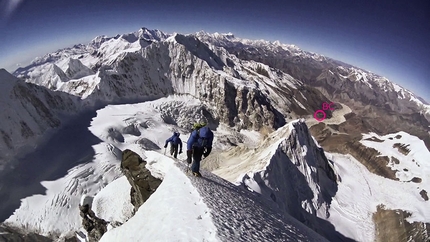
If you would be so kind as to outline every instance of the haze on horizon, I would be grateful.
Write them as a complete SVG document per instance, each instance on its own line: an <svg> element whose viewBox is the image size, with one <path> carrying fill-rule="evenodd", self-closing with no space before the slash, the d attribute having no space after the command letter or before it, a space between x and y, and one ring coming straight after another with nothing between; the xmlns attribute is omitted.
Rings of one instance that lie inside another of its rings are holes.
<svg viewBox="0 0 430 242"><path fill-rule="evenodd" d="M12 72L20 66L26 66L35 57L80 43L86 44L95 37L101 35L113 36L136 31L142 27L160 30L167 33L194 33L201 30L211 33L216 32L226 33L231 32L237 37L253 39L278 40L286 44L294 44L304 50L318 53L367 70L386 77L392 81L410 90L426 100L430 101L430 3L426 1L354 1L350 0L325 2L306 0L289 2L277 0L269 2L235 1L202 2L194 0L153 2L149 3L128 0L120 1L110 0L85 2L66 0L51 1L45 0L34 1L22 0L1 0L0 5L0 49L0 67Z"/></svg>

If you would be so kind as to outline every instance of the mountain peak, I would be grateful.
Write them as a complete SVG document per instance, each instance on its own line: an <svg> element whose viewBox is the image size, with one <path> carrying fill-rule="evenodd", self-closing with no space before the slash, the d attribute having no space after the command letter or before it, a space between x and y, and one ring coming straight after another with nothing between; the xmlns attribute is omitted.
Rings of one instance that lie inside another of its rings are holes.
<svg viewBox="0 0 430 242"><path fill-rule="evenodd" d="M143 27L137 31L136 34L139 39L143 39L151 41L161 41L167 39L170 35L163 32L157 29L150 30L150 29Z"/></svg>
<svg viewBox="0 0 430 242"><path fill-rule="evenodd" d="M5 69L1 68L0 71L0 88L2 91L5 90L7 91L4 93L7 93L19 79L14 76Z"/></svg>

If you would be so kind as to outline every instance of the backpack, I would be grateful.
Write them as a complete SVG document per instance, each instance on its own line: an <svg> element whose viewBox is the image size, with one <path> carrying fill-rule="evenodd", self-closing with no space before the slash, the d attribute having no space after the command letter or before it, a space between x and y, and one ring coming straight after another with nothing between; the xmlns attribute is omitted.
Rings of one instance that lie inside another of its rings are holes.
<svg viewBox="0 0 430 242"><path fill-rule="evenodd" d="M181 138L180 140L179 136L174 136L172 139L173 144L177 145L177 144L181 143Z"/></svg>
<svg viewBox="0 0 430 242"><path fill-rule="evenodd" d="M202 147L207 148L212 146L213 134L209 127L205 126L197 130L197 135L198 137L197 142L198 146Z"/></svg>

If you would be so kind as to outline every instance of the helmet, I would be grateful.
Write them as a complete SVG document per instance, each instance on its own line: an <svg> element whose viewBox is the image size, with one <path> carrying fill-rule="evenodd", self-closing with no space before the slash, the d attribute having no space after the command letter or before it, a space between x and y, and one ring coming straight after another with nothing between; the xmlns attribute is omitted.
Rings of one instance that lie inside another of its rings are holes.
<svg viewBox="0 0 430 242"><path fill-rule="evenodd" d="M198 129L207 125L207 119L203 116L195 123L193 128L196 129L196 128Z"/></svg>
<svg viewBox="0 0 430 242"><path fill-rule="evenodd" d="M201 128L207 125L204 123L195 123L193 126L193 130L196 130Z"/></svg>
<svg viewBox="0 0 430 242"><path fill-rule="evenodd" d="M172 134L175 136L179 137L180 135L180 133L176 131Z"/></svg>
<svg viewBox="0 0 430 242"><path fill-rule="evenodd" d="M208 123L206 118L207 117L203 116L199 119L198 123L203 124L204 124L204 126Z"/></svg>

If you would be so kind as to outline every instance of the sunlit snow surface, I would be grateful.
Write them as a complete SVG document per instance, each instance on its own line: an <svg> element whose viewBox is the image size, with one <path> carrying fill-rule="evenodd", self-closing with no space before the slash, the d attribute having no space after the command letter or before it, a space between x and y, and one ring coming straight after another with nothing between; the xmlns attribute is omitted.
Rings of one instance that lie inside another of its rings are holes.
<svg viewBox="0 0 430 242"><path fill-rule="evenodd" d="M423 190L430 191L429 177L430 173L428 159L430 155L422 140L403 132L393 134L381 137L374 134L364 135L362 142L366 145L374 148L381 152L383 156L395 157L399 160L399 164L390 163L398 172L399 182L370 173L365 166L349 155L334 154L326 153L327 158L333 161L335 171L339 177L338 184L338 189L330 205L329 210L330 215L327 220L333 224L339 232L348 237L358 241L373 241L375 237L375 229L372 216L376 211L378 205L384 205L386 209L401 209L413 214L406 219L410 222L418 221L430 223L430 211L426 208L430 207L430 202L423 199L419 193ZM232 182L240 182L246 172L250 178L255 173L266 171L267 161L272 157L281 140L289 135L292 128L291 123L270 135L266 142L262 143L257 149L239 151L229 154L228 159L220 168L214 171L214 173ZM395 143L409 144L410 153L406 156L399 152L397 148L392 148ZM261 192L259 184L252 179L246 179L244 184L254 191ZM384 141L382 143L364 140L373 136ZM414 176L422 179L421 183L410 182ZM306 154L307 149L305 145L297 156ZM407 173L404 169L408 169Z"/></svg>
<svg viewBox="0 0 430 242"><path fill-rule="evenodd" d="M67 174L59 179L40 182L46 189L46 194L37 194L21 199L21 206L7 219L6 223L27 229L47 236L65 234L71 231L79 229L82 221L79 215L78 205L83 193L93 197L103 188L121 175L119 168L122 150L130 149L138 153L149 163L148 167L154 176L163 178L169 166L167 163L157 162L146 156L148 152L165 154L164 146L165 140L171 136L174 130L180 130L185 152L177 157L181 160L185 159L186 142L189 134L189 128L179 128L175 125L166 123L172 112L178 111L176 121L183 126L190 127L196 120L201 102L189 96L174 96L140 104L111 105L99 110L88 128L99 139L99 143L92 146L95 156L87 158L80 164L68 170ZM96 209L96 214L103 214L103 218L108 220L111 218L121 222L125 221L129 216L130 208L124 207L124 198L115 203L121 203L120 207L124 210L123 214L100 208ZM99 200L95 199L95 203L107 203L103 199ZM72 149L65 152L79 152ZM37 169L32 175L37 176ZM57 152L50 149L49 152ZM125 186L123 190L129 190ZM47 167L40 167L41 170Z"/></svg>
<svg viewBox="0 0 430 242"><path fill-rule="evenodd" d="M4 222L31 230L44 235L60 235L75 230L80 226L82 221L79 215L78 205L82 194L95 195L105 186L121 175L119 169L121 154L119 150L108 144L101 143L94 146L95 155L91 162L81 164L69 170L65 177L52 181L44 181L40 183L46 188L46 194L38 194L22 199L20 208L16 210L12 216ZM39 167L43 169L47 167Z"/></svg>
<svg viewBox="0 0 430 242"><path fill-rule="evenodd" d="M430 153L423 141L416 137L405 132L400 132L383 136L379 136L373 133L368 134L364 134L361 143L369 147L373 147L381 153L381 156L388 156L390 159L389 167L396 171L397 171L396 176L401 181L411 181L412 178L417 177L422 179L422 186L429 192L430 178ZM409 153L405 154L394 146L404 146L406 153L409 149ZM372 139L373 136L383 142L365 140L368 139ZM400 162L396 165L396 158Z"/></svg>
<svg viewBox="0 0 430 242"><path fill-rule="evenodd" d="M176 162L169 158L156 152L144 152L150 163L149 167L162 163L162 168L166 174L159 188L139 209L135 216L122 226L109 231L102 237L101 241L245 241L327 241L292 217L283 217L275 210L263 203L256 194L252 194L241 187L236 186L206 171L202 171L203 178L197 178L186 175L185 165L180 162ZM103 204L107 207L115 208L116 204ZM114 196L115 192L103 194L105 196Z"/></svg>
<svg viewBox="0 0 430 242"><path fill-rule="evenodd" d="M352 157L338 154L327 154L328 158L334 161L335 168L340 177L338 191L332 202L330 211L331 215L329 219L335 225L338 230L346 235L359 241L373 241L375 228L372 219L372 214L375 213L378 205L384 205L386 209L400 209L412 213L411 217L406 218L410 222L430 222L430 201L425 201L419 193L423 190L430 192L430 164L429 160L430 154L423 141L412 135L402 132L391 134L383 136L379 136L373 133L363 135L362 143L368 147L372 147L379 151L381 156L396 157L399 161L398 165L392 160L389 165L394 170L399 171L395 174L400 181L396 181L379 176L369 172L364 166ZM407 145L410 150L409 154L405 155L399 152L398 148L393 148L394 143L399 143ZM415 177L423 179L420 183L415 183L410 180ZM383 142L364 140L373 137L378 139Z"/></svg>
<svg viewBox="0 0 430 242"><path fill-rule="evenodd" d="M46 194L37 194L21 199L21 206L5 222L13 226L23 227L29 230L48 236L52 235L57 236L78 229L82 221L79 215L78 205L83 193L93 197L105 186L122 175L119 168L122 150L129 149L141 154L144 159L143 146L163 152L162 148L166 139L171 136L176 127L164 123L160 113L160 106L167 110L167 106L188 105L192 109L194 104L200 104L195 99L184 97L173 97L145 103L113 106L108 106L98 111L88 129L100 139L98 144L93 145L94 157L88 157L80 164L70 169L64 177L56 180L42 181L41 185L46 188ZM153 175L160 177L164 176L165 169L157 169L161 164L152 166ZM107 218L111 217L124 219L128 215L116 214L106 214ZM50 149L49 152L79 152L72 149L64 151L56 151ZM185 143L188 135L183 134L182 138ZM69 156L66 153L57 156L51 155L53 157ZM185 152L177 158L184 159ZM37 177L37 169L32 174ZM37 167L41 169L46 169L46 167ZM34 162L44 164L42 161ZM62 162L61 159L54 162ZM79 163L77 160L72 163ZM77 140L73 142L81 142Z"/></svg>
<svg viewBox="0 0 430 242"><path fill-rule="evenodd" d="M92 196L98 193L94 200L93 208L98 216L110 221L125 222L131 215L132 207L128 203L130 186L119 170L122 149L130 149L142 156L148 163L147 167L154 176L164 180L158 190L138 211L135 216L123 225L110 231L103 237L103 241L135 241L143 239L153 241L159 239L167 241L215 241L224 240L228 236L244 237L250 240L286 238L296 241L317 240L321 238L292 218L278 217L245 190L235 186L210 173L203 171L204 177L200 182L193 177L189 179L182 170L181 160L185 159L185 151L176 161L164 155L164 143L174 130L180 130L184 146L190 132L186 127L194 122L200 101L186 96L174 96L144 103L121 105L110 105L98 111L88 128L92 133L100 139L100 143L93 146L95 156L88 162L70 169L66 176L54 181L45 181L41 184L47 188L46 195L39 194L23 199L21 206L7 221L12 224L22 225L31 230L47 235L54 232L63 234L80 228L81 222L77 207L83 193ZM337 192L331 203L329 221L344 235L359 241L372 241L374 237L374 227L372 217L377 205L384 204L387 209L401 209L413 213L408 220L430 222L430 214L426 209L430 203L423 200L419 193L423 189L429 192L429 164L422 158L430 157L428 151L420 140L405 133L399 133L403 137L395 138L396 134L380 137L373 134L365 135L362 142L381 151L382 155L394 156L400 160L400 164L390 164L401 172L397 175L401 181L395 181L372 174L356 160L348 156L327 153L328 158L334 161L334 167L340 178ZM241 165L227 175L234 181L248 172L259 171L267 166L267 161L274 153L281 141L288 136L292 127L291 123L268 136L270 141L258 145L260 134L253 131L240 131L245 137L244 141L259 151L239 154L230 163L241 160ZM396 149L392 147L394 143L410 144L410 153L405 156ZM215 137L228 133L227 129L221 125L215 132ZM372 136L382 139L384 143L363 140ZM178 125L165 123L169 120L169 115L174 115ZM422 183L407 182L414 177L422 178ZM302 148L301 154L306 155L308 148ZM404 175L404 167L408 167L409 175ZM221 169L215 174L226 175ZM169 111L176 109L180 112L175 114ZM283 226L287 230L278 230L279 226ZM220 149L225 147L216 143Z"/></svg>

